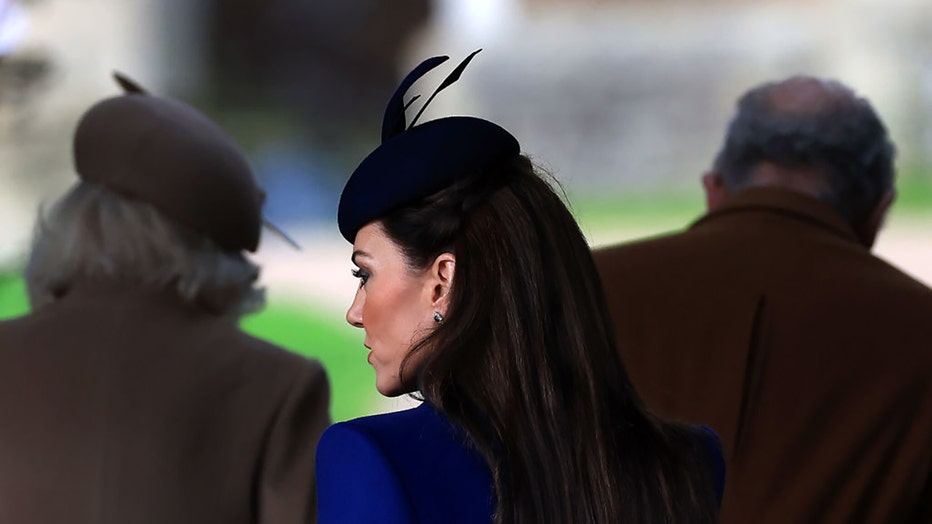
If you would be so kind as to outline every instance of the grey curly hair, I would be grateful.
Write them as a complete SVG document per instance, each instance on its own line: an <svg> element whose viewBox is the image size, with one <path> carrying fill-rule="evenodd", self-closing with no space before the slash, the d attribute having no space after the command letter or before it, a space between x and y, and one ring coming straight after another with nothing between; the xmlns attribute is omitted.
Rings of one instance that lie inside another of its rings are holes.
<svg viewBox="0 0 932 524"><path fill-rule="evenodd" d="M24 273L31 306L36 308L53 301L77 280L84 278L107 278L145 286L174 288L183 299L217 314L236 317L260 310L264 304L264 291L256 286L260 268L247 259L242 252L223 251L211 240L166 217L150 205L121 197L98 185L81 181L74 186L52 208L48 214L40 210L35 230L32 250Z"/></svg>

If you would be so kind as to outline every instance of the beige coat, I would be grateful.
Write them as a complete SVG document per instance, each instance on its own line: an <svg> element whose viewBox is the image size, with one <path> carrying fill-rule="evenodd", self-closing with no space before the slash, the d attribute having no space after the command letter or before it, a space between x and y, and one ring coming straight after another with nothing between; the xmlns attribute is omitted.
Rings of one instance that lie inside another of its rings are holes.
<svg viewBox="0 0 932 524"><path fill-rule="evenodd" d="M174 524L305 523L315 518L314 454L318 437L328 425L329 388L321 365L244 334L231 321L213 316L182 302L174 293L142 290L109 282L86 282L75 286L64 298L24 317L0 323L0 522L22 524Z"/></svg>
<svg viewBox="0 0 932 524"><path fill-rule="evenodd" d="M727 524L932 522L932 291L860 246L851 228L824 203L780 189L750 189L733 196L724 207L704 217L683 233L596 251L595 256L606 290L620 345L631 378L649 406L663 415L712 426L722 437L728 467L722 521Z"/></svg>

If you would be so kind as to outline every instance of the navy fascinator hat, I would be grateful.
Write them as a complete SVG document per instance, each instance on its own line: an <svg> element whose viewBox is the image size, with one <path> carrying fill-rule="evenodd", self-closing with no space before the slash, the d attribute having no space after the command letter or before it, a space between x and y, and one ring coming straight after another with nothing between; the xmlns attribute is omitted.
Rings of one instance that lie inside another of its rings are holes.
<svg viewBox="0 0 932 524"><path fill-rule="evenodd" d="M413 119L410 125L406 125L405 111L418 96L413 97L405 104L404 96L413 83L425 74L447 60L447 56L432 57L419 64L402 81L388 103L382 125L381 144L361 162L349 178L342 192L338 212L339 229L344 238L352 244L359 229L374 220L397 208L421 199L448 187L460 179L483 170L520 153L519 143L509 132L496 124L476 117L464 116L446 117L415 125L424 110L439 92L457 81L477 50L464 59L444 80L423 105Z"/></svg>

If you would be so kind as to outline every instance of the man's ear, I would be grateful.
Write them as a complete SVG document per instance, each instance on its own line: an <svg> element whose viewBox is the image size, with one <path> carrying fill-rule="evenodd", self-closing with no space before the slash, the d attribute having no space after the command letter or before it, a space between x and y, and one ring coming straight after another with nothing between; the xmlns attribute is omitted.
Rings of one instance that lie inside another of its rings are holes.
<svg viewBox="0 0 932 524"><path fill-rule="evenodd" d="M455 271L455 263L456 257L451 253L442 253L436 257L430 268L433 285L431 296L431 301L436 311L445 314L449 300L449 293L452 287Z"/></svg>
<svg viewBox="0 0 932 524"><path fill-rule="evenodd" d="M712 212L722 205L728 195L723 178L718 172L711 171L704 174L701 178L706 197L707 211Z"/></svg>
<svg viewBox="0 0 932 524"><path fill-rule="evenodd" d="M869 248L871 248L875 242L877 236L884 223L889 210L895 200L897 195L895 189L890 188L883 195L874 207L866 219L856 230L862 244Z"/></svg>

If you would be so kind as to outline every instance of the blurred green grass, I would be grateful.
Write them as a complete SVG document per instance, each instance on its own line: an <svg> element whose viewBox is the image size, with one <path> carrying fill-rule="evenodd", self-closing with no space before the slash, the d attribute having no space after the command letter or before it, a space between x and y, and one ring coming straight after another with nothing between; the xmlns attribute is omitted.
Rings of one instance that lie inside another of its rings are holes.
<svg viewBox="0 0 932 524"><path fill-rule="evenodd" d="M596 237L609 238L616 231L631 231L647 234L656 234L685 228L705 212L705 197L697 179L695 187L668 188L660 190L638 190L591 193L587 192L567 192L570 206L583 231ZM925 219L932 215L932 170L901 170L897 180L897 199L891 211L892 216Z"/></svg>
<svg viewBox="0 0 932 524"><path fill-rule="evenodd" d="M24 281L19 275L12 271L0 271L0 319L6 319L22 315L28 311L28 301L26 293Z"/></svg>
<svg viewBox="0 0 932 524"><path fill-rule="evenodd" d="M348 325L340 314L327 312L326 309L303 305L296 302L275 302L269 304L262 312L245 318L241 325L245 331L306 356L319 359L326 368L331 386L331 415L336 422L370 414L376 411L379 396L375 389L375 374L366 360L362 331ZM16 272L0 273L0 319L12 318L24 314L29 310L24 282Z"/></svg>
<svg viewBox="0 0 932 524"><path fill-rule="evenodd" d="M898 176L897 185L897 198L892 212L910 215L932 215L932 171L915 169L901 171Z"/></svg>
<svg viewBox="0 0 932 524"><path fill-rule="evenodd" d="M331 387L331 415L336 422L375 413L375 404L380 397L375 389L375 370L367 363L362 331L347 324L342 315L322 309L300 305L294 302L270 302L262 312L245 318L241 323L244 330L254 335L306 356L320 360L327 371Z"/></svg>
<svg viewBox="0 0 932 524"><path fill-rule="evenodd" d="M677 229L685 227L704 212L704 196L698 191L680 190L682 191L657 193L651 191L631 192L624 194L568 194L571 209L581 228L588 235L604 236L620 230L659 232Z"/></svg>

